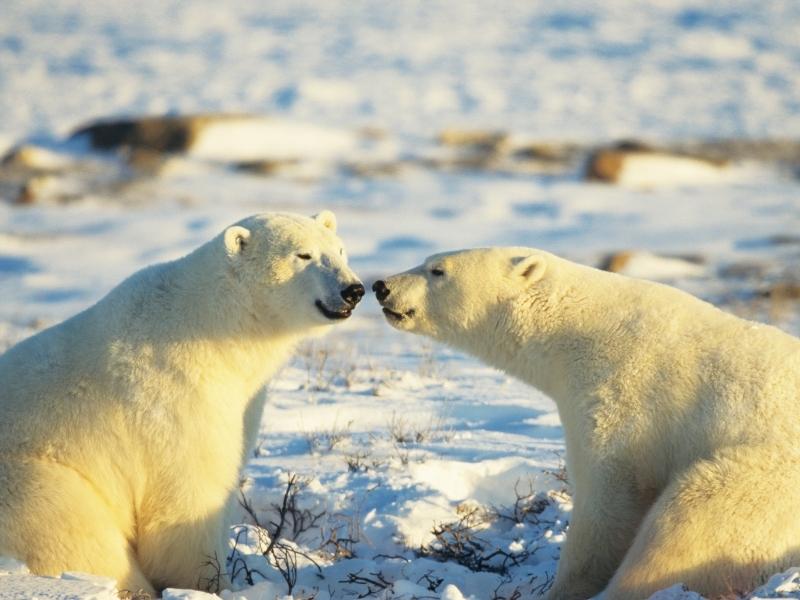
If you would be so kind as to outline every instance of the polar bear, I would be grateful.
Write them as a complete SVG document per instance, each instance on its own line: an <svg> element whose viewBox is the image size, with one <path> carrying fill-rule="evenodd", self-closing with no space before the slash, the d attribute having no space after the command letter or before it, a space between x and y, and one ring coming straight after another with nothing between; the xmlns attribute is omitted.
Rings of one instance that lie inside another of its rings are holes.
<svg viewBox="0 0 800 600"><path fill-rule="evenodd" d="M349 267L332 212L325 211L313 218L277 213L260 214L239 222L183 258L143 269L124 281L91 308L12 347L0 357L0 554L25 561L34 573L54 575L69 569L115 577L120 588L154 594L166 587L194 587L215 577L214 559L225 565L229 505L238 488L238 473L255 438L265 398L263 386L288 357L299 341L349 317L365 290Z"/></svg>
<svg viewBox="0 0 800 600"><path fill-rule="evenodd" d="M374 283L373 288L389 323L397 329L428 336L469 353L542 390L555 400L565 433L567 467L574 490L574 511L549 599L587 599L605 590L605 600L640 600L678 581L712 598L751 589L770 574L800 561L800 418L800 340L773 327L740 319L675 288L585 267L532 248L488 248L434 255L416 268Z"/></svg>

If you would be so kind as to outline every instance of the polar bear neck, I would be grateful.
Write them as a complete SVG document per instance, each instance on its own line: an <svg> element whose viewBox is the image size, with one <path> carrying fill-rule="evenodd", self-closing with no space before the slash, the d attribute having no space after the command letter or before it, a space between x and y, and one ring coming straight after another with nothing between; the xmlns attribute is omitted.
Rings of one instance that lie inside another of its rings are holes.
<svg viewBox="0 0 800 600"><path fill-rule="evenodd" d="M563 370L570 363L560 350L559 336L547 330L538 329L534 322L526 321L525 327L514 326L519 320L509 317L508 306L492 312L485 320L465 333L463 332L453 338L447 336L443 341L468 353L540 390L558 402L566 393L564 382L569 379L569 374Z"/></svg>
<svg viewBox="0 0 800 600"><path fill-rule="evenodd" d="M552 257L553 270L558 269L558 276L529 289L500 305L487 316L484 322L472 327L470 331L449 342L501 369L544 392L560 405L575 402L576 390L591 390L594 384L585 380L600 373L610 373L619 360L609 355L609 349L626 347L626 340L633 335L627 324L644 325L630 302L619 302L619 276L602 272ZM587 279L591 280L591 294L585 292Z"/></svg>
<svg viewBox="0 0 800 600"><path fill-rule="evenodd" d="M222 392L231 410L245 409L245 405L264 383L288 358L300 338L298 334L282 330L280 322L271 321L267 316L256 320L245 300L232 303L231 298L243 298L242 292L234 279L226 274L224 267L213 263L222 260L207 243L183 259L147 268L132 276L123 293L117 294L113 291L96 306L100 323L115 323L118 340L124 340L127 355L134 351L151 366L189 380L190 386L202 395Z"/></svg>
<svg viewBox="0 0 800 600"><path fill-rule="evenodd" d="M560 413L579 411L585 413L601 404L614 404L624 397L636 396L646 391L638 388L638 382L648 380L640 373L645 369L655 385L660 379L658 373L669 367L670 348L677 331L683 344L690 335L693 349L704 345L702 330L693 331L692 322L719 318L719 309L680 290L658 283L633 279L587 267L553 257L549 270L555 274L503 304L455 345L544 392L557 403ZM639 376L631 379L629 371L639 372Z"/></svg>

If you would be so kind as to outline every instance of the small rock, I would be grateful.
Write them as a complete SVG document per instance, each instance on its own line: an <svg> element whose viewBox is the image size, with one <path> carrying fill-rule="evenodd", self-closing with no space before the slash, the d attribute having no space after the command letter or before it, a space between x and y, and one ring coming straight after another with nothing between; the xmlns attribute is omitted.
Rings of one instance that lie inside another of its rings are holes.
<svg viewBox="0 0 800 600"><path fill-rule="evenodd" d="M43 202L65 202L77 200L86 196L92 184L97 185L101 182L86 179L78 174L70 173L57 174L53 173L41 173L29 177L21 186L14 203L22 205Z"/></svg>
<svg viewBox="0 0 800 600"><path fill-rule="evenodd" d="M28 144L24 144L13 148L0 159L0 163L4 166L23 170L39 172L53 172L65 170L73 166L73 160L65 156L49 150L36 146Z"/></svg>
<svg viewBox="0 0 800 600"><path fill-rule="evenodd" d="M234 163L232 168L258 176L274 176L287 178L300 183L314 183L334 172L335 165L327 161L315 160L303 160L288 158L286 159L274 159L240 162Z"/></svg>
<svg viewBox="0 0 800 600"><path fill-rule="evenodd" d="M724 278L737 279L746 279L763 278L769 269L767 264L759 262L751 261L749 262L741 262L729 264L722 267L719 271L719 275Z"/></svg>
<svg viewBox="0 0 800 600"><path fill-rule="evenodd" d="M777 235L770 236L767 241L771 244L776 246L795 245L800 245L800 235L792 234L775 234Z"/></svg>
<svg viewBox="0 0 800 600"><path fill-rule="evenodd" d="M145 149L157 152L185 152L190 148L199 131L212 120L226 118L222 115L198 115L194 116L165 116L96 121L80 127L72 134L71 138L86 137L94 149L107 150L124 147Z"/></svg>
<svg viewBox="0 0 800 600"><path fill-rule="evenodd" d="M367 162L351 163L344 166L345 170L353 176L367 178L386 177L397 176L404 170L405 166L402 162L394 161L392 162Z"/></svg>
<svg viewBox="0 0 800 600"><path fill-rule="evenodd" d="M366 126L359 129L358 133L360 137L366 140L378 141L387 139L389 136L388 132L384 129L374 126Z"/></svg>
<svg viewBox="0 0 800 600"><path fill-rule="evenodd" d="M555 144L541 143L537 142L518 146L513 150L512 157L517 160L528 161L534 161L554 163L563 163L568 162L574 159L578 152L578 147L570 144Z"/></svg>
<svg viewBox="0 0 800 600"><path fill-rule="evenodd" d="M228 114L204 114L177 116L155 116L94 122L81 127L73 133L72 138L87 139L93 148L107 150L124 148L149 150L157 153L188 154L197 159L225 163L237 163L266 160L301 159L333 159L357 148L360 140L356 132L264 116L232 113Z"/></svg>
<svg viewBox="0 0 800 600"><path fill-rule="evenodd" d="M424 158L419 161L423 166L434 169L455 170L463 169L474 170L486 170L505 173L555 173L574 168L581 154L581 148L575 144L546 142L515 138L504 132L479 130L446 129L439 134L438 141L442 147L435 157ZM450 152L441 152L442 148Z"/></svg>
<svg viewBox="0 0 800 600"><path fill-rule="evenodd" d="M800 140L794 139L752 139L740 138L734 139L679 143L673 146L673 151L720 160L750 160L792 165L800 165Z"/></svg>
<svg viewBox="0 0 800 600"><path fill-rule="evenodd" d="M494 131L450 129L446 129L439 134L438 139L439 144L444 147L433 157L420 159L419 164L428 168L446 170L491 170L495 169L498 159L508 154L509 150L509 139L507 133Z"/></svg>
<svg viewBox="0 0 800 600"><path fill-rule="evenodd" d="M600 181L622 185L639 186L670 185L706 183L720 180L728 165L727 161L719 161L685 155L672 154L667 152L625 147L624 148L600 149L590 154L585 171L585 179L592 181Z"/></svg>
<svg viewBox="0 0 800 600"><path fill-rule="evenodd" d="M742 239L736 242L736 247L740 249L761 249L780 246L784 247L787 246L800 245L800 236L793 234L776 234L768 236Z"/></svg>
<svg viewBox="0 0 800 600"><path fill-rule="evenodd" d="M624 270L634 255L634 251L627 250L610 254L603 258L598 266L600 269L611 272L620 273Z"/></svg>
<svg viewBox="0 0 800 600"><path fill-rule="evenodd" d="M633 277L658 280L685 277L696 277L703 276L706 272L703 257L695 255L658 255L646 251L626 250L607 255L601 261L599 267L604 270Z"/></svg>
<svg viewBox="0 0 800 600"><path fill-rule="evenodd" d="M290 171L301 162L297 159L268 159L270 160L247 161L234 164L233 167L238 170L254 174L268 176L273 176Z"/></svg>
<svg viewBox="0 0 800 600"><path fill-rule="evenodd" d="M508 139L508 134L500 131L474 130L465 130L453 128L442 130L438 137L438 142L442 145L460 147L479 147L490 148L495 150L502 146Z"/></svg>
<svg viewBox="0 0 800 600"><path fill-rule="evenodd" d="M15 203L21 205L26 205L35 203L45 198L51 197L56 187L55 183L57 179L50 175L37 175L29 179L22 185L16 198Z"/></svg>
<svg viewBox="0 0 800 600"><path fill-rule="evenodd" d="M768 287L759 291L759 296L773 300L796 300L800 299L800 282L792 281L781 281L772 284Z"/></svg>
<svg viewBox="0 0 800 600"><path fill-rule="evenodd" d="M621 176L625 159L628 153L624 151L612 150L600 150L589 157L588 164L586 168L585 179L616 183Z"/></svg>
<svg viewBox="0 0 800 600"><path fill-rule="evenodd" d="M491 152L471 152L453 157L435 158L426 158L418 160L416 163L423 167L436 170L452 171L469 170L493 170L496 166L496 155Z"/></svg>
<svg viewBox="0 0 800 600"><path fill-rule="evenodd" d="M164 170L169 160L164 154L151 149L141 148L126 149L122 154L124 161L134 170L139 173L150 175L158 175Z"/></svg>
<svg viewBox="0 0 800 600"><path fill-rule="evenodd" d="M632 152L636 151L643 152L652 152L656 150L654 146L641 140L631 139L623 139L614 144L612 148L615 150Z"/></svg>

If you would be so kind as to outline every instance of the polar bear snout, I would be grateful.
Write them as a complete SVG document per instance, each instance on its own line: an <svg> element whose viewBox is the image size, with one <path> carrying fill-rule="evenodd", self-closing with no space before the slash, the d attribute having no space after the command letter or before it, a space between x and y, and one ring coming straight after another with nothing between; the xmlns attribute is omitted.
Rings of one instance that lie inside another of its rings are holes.
<svg viewBox="0 0 800 600"><path fill-rule="evenodd" d="M348 287L341 291L342 298L350 305L354 307L358 304L365 294L365 288L360 282L348 286Z"/></svg>
<svg viewBox="0 0 800 600"><path fill-rule="evenodd" d="M351 316L353 310L365 294L365 287L359 282L348 285L348 286L338 292L342 301L330 298L326 301L319 299L315 300L315 305L321 314L330 320L336 320L345 319Z"/></svg>
<svg viewBox="0 0 800 600"><path fill-rule="evenodd" d="M378 301L382 307L382 311L391 324L395 325L412 318L416 315L416 311L413 307L407 310L403 310L396 306L394 302L390 303L386 302L391 292L389 288L384 280L378 280L373 284L372 289L375 294ZM394 301L398 299L393 297Z"/></svg>
<svg viewBox="0 0 800 600"><path fill-rule="evenodd" d="M389 296L390 292L389 288L386 285L385 281L379 280L374 283L372 287L372 291L376 294L376 297L379 302L382 302Z"/></svg>

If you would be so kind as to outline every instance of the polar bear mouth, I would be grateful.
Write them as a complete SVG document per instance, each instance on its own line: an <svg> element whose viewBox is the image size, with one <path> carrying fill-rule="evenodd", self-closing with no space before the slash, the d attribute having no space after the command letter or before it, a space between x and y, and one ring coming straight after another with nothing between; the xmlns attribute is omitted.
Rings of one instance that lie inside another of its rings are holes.
<svg viewBox="0 0 800 600"><path fill-rule="evenodd" d="M382 310L386 317L390 319L390 320L401 321L407 318L412 318L415 314L416 310L412 309L409 310L404 313L397 312L390 309L386 307L383 307Z"/></svg>
<svg viewBox="0 0 800 600"><path fill-rule="evenodd" d="M323 304L321 300L317 299L315 302L315 305L322 314L327 318L332 320L336 320L345 319L351 316L352 312L352 308L346 308L338 311L330 309Z"/></svg>

